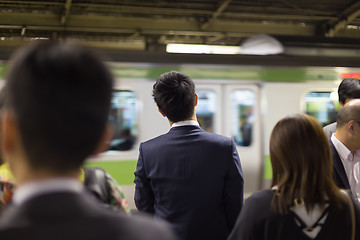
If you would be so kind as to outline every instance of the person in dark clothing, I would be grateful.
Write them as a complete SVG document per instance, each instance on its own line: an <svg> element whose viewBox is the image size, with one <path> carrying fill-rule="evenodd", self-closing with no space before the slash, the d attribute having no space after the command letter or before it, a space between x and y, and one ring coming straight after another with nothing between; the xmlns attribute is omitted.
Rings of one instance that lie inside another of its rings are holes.
<svg viewBox="0 0 360 240"><path fill-rule="evenodd" d="M3 210L0 219L0 240L35 239L39 240L58 239L76 240L99 239L141 239L172 240L173 236L166 223L139 216L131 217L102 207L85 189L84 185L78 180L79 170L87 157L94 153L110 135L110 127L107 126L112 92L113 80L110 72L94 53L87 48L71 44L51 42L44 42L20 49L12 60L6 83L6 102L2 117L1 139L4 159L9 165L16 180L17 188L13 196L12 203Z"/></svg>
<svg viewBox="0 0 360 240"><path fill-rule="evenodd" d="M360 239L360 207L354 200L349 193L340 190L336 185L332 177L332 161L328 141L319 123L312 116L299 114L298 115L286 117L278 122L272 132L270 139L270 155L273 172L272 189L263 190L255 193L247 199L234 228L228 240L260 240L317 239L321 240L332 239Z"/></svg>
<svg viewBox="0 0 360 240"><path fill-rule="evenodd" d="M357 99L360 98L360 79L350 78L347 78L343 79L338 88L338 95L340 106L342 107L349 101L353 99ZM324 128L323 128L329 140L336 130L337 124L336 122L324 126Z"/></svg>
<svg viewBox="0 0 360 240"><path fill-rule="evenodd" d="M335 182L339 188L345 189L351 192L355 200L360 204L360 124L360 99L353 99L346 104L339 112L337 118L337 126L336 131L332 136L329 143L332 151L333 163L333 173Z"/></svg>
<svg viewBox="0 0 360 240"><path fill-rule="evenodd" d="M243 176L239 157L233 139L204 131L198 124L196 116L196 107L198 99L193 82L189 76L178 72L170 72L161 75L153 87L153 96L160 112L163 116L168 118L171 128L169 132L141 144L135 177L135 203L139 211L152 214L157 218L163 219L170 223L178 238L182 240L225 240L228 236L242 207L243 195Z"/></svg>

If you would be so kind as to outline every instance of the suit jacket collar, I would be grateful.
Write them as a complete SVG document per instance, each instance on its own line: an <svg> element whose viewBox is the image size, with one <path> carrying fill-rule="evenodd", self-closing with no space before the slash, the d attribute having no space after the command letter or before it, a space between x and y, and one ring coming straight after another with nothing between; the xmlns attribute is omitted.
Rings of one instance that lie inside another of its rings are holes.
<svg viewBox="0 0 360 240"><path fill-rule="evenodd" d="M192 125L187 125L183 126L179 126L171 128L168 133L170 134L175 133L182 133L182 134L195 130L204 131L200 126Z"/></svg>
<svg viewBox="0 0 360 240"><path fill-rule="evenodd" d="M339 188L343 188L349 190L351 190L350 186L344 167L339 155L334 146L331 140L329 140L332 153L333 159L334 179Z"/></svg>

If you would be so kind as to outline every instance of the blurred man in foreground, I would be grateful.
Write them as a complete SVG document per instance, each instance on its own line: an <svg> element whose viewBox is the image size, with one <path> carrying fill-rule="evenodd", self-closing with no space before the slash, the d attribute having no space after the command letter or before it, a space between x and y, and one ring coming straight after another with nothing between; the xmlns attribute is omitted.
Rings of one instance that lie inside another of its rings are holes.
<svg viewBox="0 0 360 240"><path fill-rule="evenodd" d="M78 179L79 170L86 158L96 151L103 139L107 139L110 130L107 126L107 122L112 90L112 78L110 72L89 50L82 47L48 42L28 47L19 51L13 60L7 79L6 103L2 118L2 147L4 160L8 162L17 182L17 189L13 197L12 204L5 209L0 217L0 239L40 239L77 239L172 239L171 233L164 224L141 218L130 218L122 214L117 214L98 205L90 195L85 193L84 187Z"/></svg>

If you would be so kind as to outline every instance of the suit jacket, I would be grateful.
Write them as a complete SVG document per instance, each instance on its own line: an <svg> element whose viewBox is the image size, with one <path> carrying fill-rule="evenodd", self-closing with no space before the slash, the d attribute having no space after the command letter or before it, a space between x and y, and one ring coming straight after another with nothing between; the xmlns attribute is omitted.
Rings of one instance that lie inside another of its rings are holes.
<svg viewBox="0 0 360 240"><path fill-rule="evenodd" d="M22 239L53 240L61 239L72 240L80 240L127 239L131 240L140 239L164 239L173 239L172 233L164 223L156 222L141 217L133 218L121 213L116 213L101 207L91 195L68 192L59 192L57 193L45 194L30 199L19 205L9 204L0 217L0 240L18 240Z"/></svg>
<svg viewBox="0 0 360 240"><path fill-rule="evenodd" d="M336 132L337 124L337 122L336 122L329 124L325 126L324 127L323 129L325 133L329 140L331 139L332 134Z"/></svg>
<svg viewBox="0 0 360 240"><path fill-rule="evenodd" d="M226 239L234 225L242 206L243 198L243 176L239 158L233 139L207 132L196 126L189 125L185 126L173 127L168 133L141 144L135 179L136 186L135 191L135 203L139 211L150 213L169 222L177 234L179 239L197 239L217 240Z"/></svg>
<svg viewBox="0 0 360 240"><path fill-rule="evenodd" d="M336 184L339 188L344 189L351 191L350 185L348 179L342 162L340 157L331 140L330 141L330 147L332 152L333 162L333 173L334 179Z"/></svg>

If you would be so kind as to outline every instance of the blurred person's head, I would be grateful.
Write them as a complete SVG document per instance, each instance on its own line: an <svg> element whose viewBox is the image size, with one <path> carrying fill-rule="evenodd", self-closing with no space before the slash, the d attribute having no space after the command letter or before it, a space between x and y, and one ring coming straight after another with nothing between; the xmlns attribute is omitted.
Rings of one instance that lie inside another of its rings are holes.
<svg viewBox="0 0 360 240"><path fill-rule="evenodd" d="M273 179L272 186L277 189L273 199L273 207L282 214L286 214L292 206L303 202L309 212L317 204L324 206L328 198L330 202L337 206L341 198L332 176L333 167L331 154L329 144L321 126L314 118L308 115L298 114L299 115L289 116L282 119L277 123L272 132L270 140L270 155L273 172Z"/></svg>
<svg viewBox="0 0 360 240"><path fill-rule="evenodd" d="M160 112L169 119L172 123L180 121L187 120L193 118L195 111L195 107L197 103L197 96L195 93L195 85L190 77L182 73L174 71L172 71L161 75L157 80L153 87L153 96L156 103L158 107Z"/></svg>
<svg viewBox="0 0 360 240"><path fill-rule="evenodd" d="M339 102L341 106L344 106L349 100L354 99L360 98L360 79L350 78L347 78L343 79L338 88L338 92Z"/></svg>
<svg viewBox="0 0 360 240"><path fill-rule="evenodd" d="M27 169L35 173L40 173L52 175L63 175L72 172L78 172L85 159L95 151L106 131L106 127L110 106L112 87L112 77L106 66L87 48L74 45L47 42L25 47L18 51L12 59L7 78L7 101L3 118L2 130L3 134L3 154L7 159L19 184L20 171Z"/></svg>
<svg viewBox="0 0 360 240"><path fill-rule="evenodd" d="M338 113L337 120L337 127L335 135L353 154L356 150L360 149L360 99L352 99L343 106Z"/></svg>

